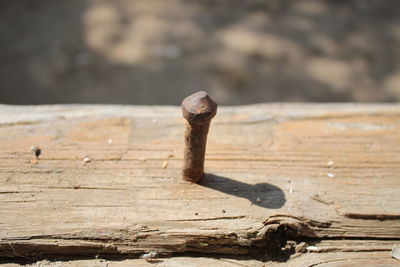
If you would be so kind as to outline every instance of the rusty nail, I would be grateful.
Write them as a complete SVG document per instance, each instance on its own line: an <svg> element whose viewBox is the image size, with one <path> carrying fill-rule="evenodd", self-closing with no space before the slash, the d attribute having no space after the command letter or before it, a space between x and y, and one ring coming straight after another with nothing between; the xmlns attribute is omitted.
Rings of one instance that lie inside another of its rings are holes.
<svg viewBox="0 0 400 267"><path fill-rule="evenodd" d="M192 182L198 182L204 175L204 164L207 136L211 119L217 114L217 104L205 91L199 91L185 98L182 103L182 109L183 117L187 120L185 134L184 164L183 169L183 179Z"/></svg>

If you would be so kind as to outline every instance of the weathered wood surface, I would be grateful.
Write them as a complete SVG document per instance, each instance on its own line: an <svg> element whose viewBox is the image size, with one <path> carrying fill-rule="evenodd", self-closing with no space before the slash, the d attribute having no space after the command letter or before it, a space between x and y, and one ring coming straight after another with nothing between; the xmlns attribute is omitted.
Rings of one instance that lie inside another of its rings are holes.
<svg viewBox="0 0 400 267"><path fill-rule="evenodd" d="M370 252L366 253L352 252L338 252L319 254L312 253L304 254L300 257L293 258L287 262L263 262L252 259L240 259L223 258L201 257L179 257L159 258L151 260L139 259L128 259L118 260L100 259L63 261L57 260L42 260L23 266L30 267L115 267L129 267L133 266L148 267L201 267L207 266L230 267L293 267L314 266L337 267L360 266L368 266L399 267L398 261L387 257L387 251L381 251L379 252ZM9 263L1 266L4 267L16 267L21 265L17 263Z"/></svg>
<svg viewBox="0 0 400 267"><path fill-rule="evenodd" d="M162 257L163 262L184 261L186 253L201 253L203 261L210 261L218 254L232 259L243 254L242 265L256 266L251 258L262 260L290 260L284 264L344 266L346 258L356 264L367 261L376 263L399 264L397 260L390 258L390 248L400 241L400 105L308 104L268 104L237 107L222 107L212 123L209 135L206 165L207 176L201 184L191 184L180 179L184 124L179 107L154 107L87 105L33 106L0 106L0 255L4 257L39 259L48 255L118 257L137 257L150 252ZM41 146L42 153L36 165L30 146ZM130 259L129 263L141 265L142 259ZM256 261L260 266L281 263ZM93 161L83 164L82 159L88 155ZM178 266L182 263L172 263L168 266Z"/></svg>

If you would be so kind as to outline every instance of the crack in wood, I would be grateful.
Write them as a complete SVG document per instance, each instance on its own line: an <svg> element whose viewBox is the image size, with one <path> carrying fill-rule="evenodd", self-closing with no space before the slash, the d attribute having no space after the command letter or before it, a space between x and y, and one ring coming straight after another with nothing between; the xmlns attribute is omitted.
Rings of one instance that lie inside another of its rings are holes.
<svg viewBox="0 0 400 267"><path fill-rule="evenodd" d="M343 215L346 217L354 219L373 220L399 220L400 218L400 214L370 214L352 213L344 213Z"/></svg>
<svg viewBox="0 0 400 267"><path fill-rule="evenodd" d="M233 233L207 235L195 235L191 237L186 234L172 233L155 229L150 230L146 228L135 231L130 230L116 232L94 233L75 233L68 235L49 235L9 238L0 240L0 256L11 257L22 255L30 257L38 253L49 254L61 254L74 256L81 255L94 255L98 254L114 256L118 254L125 256L139 255L154 250L161 253L171 253L194 252L204 253L211 256L215 254L234 255L238 254L251 256L257 259L266 260L288 259L293 252L297 241L290 241L304 237L314 237L311 227L318 225L326 225L325 223L311 222L307 223L293 217L276 216L266 222L263 227L250 231L244 235ZM225 217L221 218L210 218L213 220L218 219L235 220L239 217ZM288 241L290 245L288 249L282 249L287 247ZM73 244L67 242L74 239ZM14 248L10 250L9 244Z"/></svg>

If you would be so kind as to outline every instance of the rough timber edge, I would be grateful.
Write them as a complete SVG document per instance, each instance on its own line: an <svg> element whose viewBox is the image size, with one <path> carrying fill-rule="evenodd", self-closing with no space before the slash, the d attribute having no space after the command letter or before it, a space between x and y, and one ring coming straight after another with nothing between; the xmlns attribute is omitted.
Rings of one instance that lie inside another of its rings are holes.
<svg viewBox="0 0 400 267"><path fill-rule="evenodd" d="M41 105L34 106L8 105L0 104L0 125L15 124L32 124L59 119L76 119L88 117L132 117L136 118L157 117L165 117L173 119L181 118L180 106L144 106L122 105L84 104ZM268 104L258 104L239 106L221 106L218 111L220 115L242 114L244 113L256 116L259 114L269 114L264 119L272 118L279 115L285 118L300 118L312 116L313 117L336 116L341 114L354 115L366 113L371 114L394 113L394 115L400 115L400 104L366 104L344 103L325 104L310 103L302 104L280 103L272 103Z"/></svg>

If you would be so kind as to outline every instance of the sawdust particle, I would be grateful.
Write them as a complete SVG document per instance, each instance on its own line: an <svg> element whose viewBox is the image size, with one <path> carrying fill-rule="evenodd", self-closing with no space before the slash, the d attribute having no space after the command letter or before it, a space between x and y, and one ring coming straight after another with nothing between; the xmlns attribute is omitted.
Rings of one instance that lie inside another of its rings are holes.
<svg viewBox="0 0 400 267"><path fill-rule="evenodd" d="M93 160L91 158L90 156L86 156L83 158L82 165L85 165Z"/></svg>
<svg viewBox="0 0 400 267"><path fill-rule="evenodd" d="M169 164L168 161L163 161L162 166L163 169L167 168L168 164Z"/></svg>

